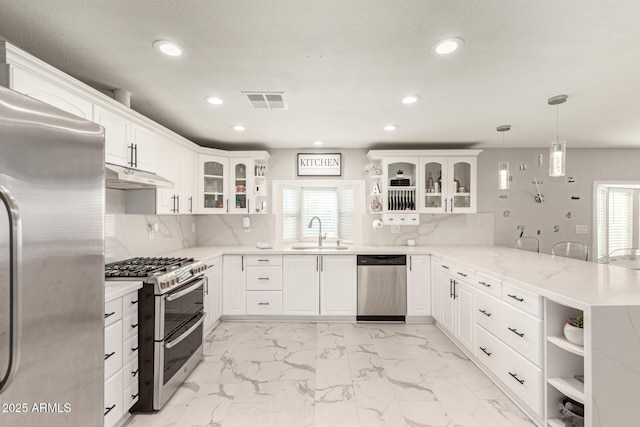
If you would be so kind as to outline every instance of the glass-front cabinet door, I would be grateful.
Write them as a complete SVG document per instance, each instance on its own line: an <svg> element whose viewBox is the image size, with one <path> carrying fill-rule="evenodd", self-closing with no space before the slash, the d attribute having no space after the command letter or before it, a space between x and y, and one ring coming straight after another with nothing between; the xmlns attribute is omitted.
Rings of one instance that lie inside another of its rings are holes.
<svg viewBox="0 0 640 427"><path fill-rule="evenodd" d="M450 209L451 213L476 213L476 193L477 185L476 179L477 157L449 157L449 193Z"/></svg>
<svg viewBox="0 0 640 427"><path fill-rule="evenodd" d="M419 210L416 191L420 180L420 172L417 158L388 158L383 160L383 184L384 186L382 206L385 212L415 212Z"/></svg>
<svg viewBox="0 0 640 427"><path fill-rule="evenodd" d="M420 175L422 181L420 187L420 204L419 208L422 213L445 213L446 188L443 191L443 184L446 184L448 161L447 157L434 157L432 158L421 158L420 165Z"/></svg>
<svg viewBox="0 0 640 427"><path fill-rule="evenodd" d="M199 212L204 213L226 213L228 210L228 199L226 175L227 173L228 160L224 158L200 155L199 168Z"/></svg>
<svg viewBox="0 0 640 427"><path fill-rule="evenodd" d="M246 214L251 213L253 179L253 159L235 159L231 158L229 164L231 175L230 190L229 213L242 213Z"/></svg>

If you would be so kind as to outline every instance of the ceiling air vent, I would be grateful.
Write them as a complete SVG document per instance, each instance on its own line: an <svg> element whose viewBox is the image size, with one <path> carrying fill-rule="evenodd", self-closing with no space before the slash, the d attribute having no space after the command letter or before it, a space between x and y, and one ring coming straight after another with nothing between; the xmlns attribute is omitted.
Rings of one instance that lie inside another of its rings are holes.
<svg viewBox="0 0 640 427"><path fill-rule="evenodd" d="M287 104L284 95L284 93L280 92L242 92L252 108L263 109L288 109Z"/></svg>

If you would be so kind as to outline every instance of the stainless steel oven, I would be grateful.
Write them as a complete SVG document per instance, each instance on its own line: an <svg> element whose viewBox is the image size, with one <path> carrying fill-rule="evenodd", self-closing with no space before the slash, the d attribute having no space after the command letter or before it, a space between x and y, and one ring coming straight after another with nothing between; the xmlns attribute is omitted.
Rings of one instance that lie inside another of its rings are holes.
<svg viewBox="0 0 640 427"><path fill-rule="evenodd" d="M131 412L148 412L160 410L203 358L203 337L205 270L206 266L200 262L185 258L134 258L104 266L107 280L143 280L143 286L138 293L138 315L139 401L132 407Z"/></svg>
<svg viewBox="0 0 640 427"><path fill-rule="evenodd" d="M154 335L154 409L160 409L184 381L188 375L203 358L203 328L204 314L203 307L205 278L197 278L168 293L160 295L155 295L155 306L156 316Z"/></svg>

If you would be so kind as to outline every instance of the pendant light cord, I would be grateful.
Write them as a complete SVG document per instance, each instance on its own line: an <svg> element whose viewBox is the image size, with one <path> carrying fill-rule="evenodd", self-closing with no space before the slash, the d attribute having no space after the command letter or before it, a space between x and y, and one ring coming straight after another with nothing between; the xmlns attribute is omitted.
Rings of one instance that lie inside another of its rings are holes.
<svg viewBox="0 0 640 427"><path fill-rule="evenodd" d="M557 105L556 106L557 111L556 109L557 114L556 121L556 141L559 141L559 104Z"/></svg>

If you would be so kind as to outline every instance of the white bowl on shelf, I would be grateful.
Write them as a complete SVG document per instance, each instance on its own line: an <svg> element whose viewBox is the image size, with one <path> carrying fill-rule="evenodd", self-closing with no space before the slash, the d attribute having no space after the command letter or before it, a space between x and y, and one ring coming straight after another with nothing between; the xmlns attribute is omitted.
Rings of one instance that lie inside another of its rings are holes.
<svg viewBox="0 0 640 427"><path fill-rule="evenodd" d="M566 323L563 331L565 336L568 341L572 343L580 346L584 346L584 329L576 327L568 323Z"/></svg>

